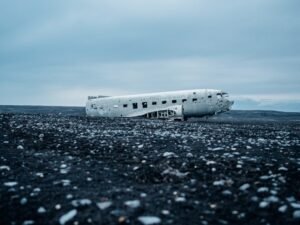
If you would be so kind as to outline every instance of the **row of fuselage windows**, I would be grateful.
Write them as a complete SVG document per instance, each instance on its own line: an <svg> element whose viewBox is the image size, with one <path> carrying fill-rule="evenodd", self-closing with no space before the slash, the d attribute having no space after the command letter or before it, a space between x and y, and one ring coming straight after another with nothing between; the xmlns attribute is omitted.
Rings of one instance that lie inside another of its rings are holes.
<svg viewBox="0 0 300 225"><path fill-rule="evenodd" d="M148 102L142 102L142 108L148 108ZM132 103L132 108L134 109L138 109L138 103ZM170 101L173 103L171 104L175 104L179 102L180 101L174 100ZM154 106L155 106L159 103L157 101L153 101L152 104ZM167 102L168 101L165 100L161 101L161 104L167 104ZM193 98L192 101L193 102L197 102L198 99L197 98ZM128 104L123 104L123 108L127 108L128 106ZM182 99L181 102L183 103L187 101L187 99ZM209 95L208 98L211 98Z"/></svg>

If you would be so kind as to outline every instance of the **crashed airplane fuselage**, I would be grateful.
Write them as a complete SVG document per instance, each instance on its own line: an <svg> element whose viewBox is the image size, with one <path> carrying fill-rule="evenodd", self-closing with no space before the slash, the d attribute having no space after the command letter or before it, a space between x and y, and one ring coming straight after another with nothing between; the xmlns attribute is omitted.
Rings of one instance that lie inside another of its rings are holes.
<svg viewBox="0 0 300 225"><path fill-rule="evenodd" d="M179 91L144 94L130 95L110 97L106 96L89 97L86 106L86 115L92 117L139 117L163 119L181 119L183 120L190 117L199 117L210 116L225 112L230 110L234 101L230 101L227 93L220 90L206 89L197 89L195 90Z"/></svg>

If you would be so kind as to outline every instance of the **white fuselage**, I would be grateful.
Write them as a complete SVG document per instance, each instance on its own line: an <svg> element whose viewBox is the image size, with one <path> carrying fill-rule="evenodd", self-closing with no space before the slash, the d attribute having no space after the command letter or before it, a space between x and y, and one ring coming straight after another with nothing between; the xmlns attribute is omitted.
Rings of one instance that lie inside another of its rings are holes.
<svg viewBox="0 0 300 225"><path fill-rule="evenodd" d="M228 99L228 94L220 90L206 89L197 89L195 90L165 92L145 94L129 95L124 96L108 97L102 96L89 98L86 104L86 110L87 116L96 117L136 117L159 118L180 117L184 118L193 117L200 117L213 115L230 110L233 102Z"/></svg>

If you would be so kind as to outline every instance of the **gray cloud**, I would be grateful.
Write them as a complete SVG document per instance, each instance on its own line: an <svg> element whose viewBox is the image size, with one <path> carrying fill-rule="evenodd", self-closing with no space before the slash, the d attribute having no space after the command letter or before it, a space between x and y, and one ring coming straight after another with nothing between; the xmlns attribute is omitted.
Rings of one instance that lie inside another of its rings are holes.
<svg viewBox="0 0 300 225"><path fill-rule="evenodd" d="M275 0L257 1L227 1L221 2L192 0L188 1L173 0L163 1L144 1L132 0L115 2L109 1L59 1L43 2L31 0L23 4L12 1L0 3L0 80L0 104L39 104L82 105L87 94L121 94L195 88L218 88L228 90L238 101L237 108L262 107L266 101L263 97L267 95L273 97L273 101L268 101L268 107L289 111L289 101L291 110L300 110L299 90L300 79L298 74L300 70L300 19L298 15L300 4L297 0L286 1ZM256 104L251 103L241 96L249 96ZM58 93L69 97L64 99L57 98ZM10 99L2 97L9 92ZM284 100L278 96L285 96Z"/></svg>

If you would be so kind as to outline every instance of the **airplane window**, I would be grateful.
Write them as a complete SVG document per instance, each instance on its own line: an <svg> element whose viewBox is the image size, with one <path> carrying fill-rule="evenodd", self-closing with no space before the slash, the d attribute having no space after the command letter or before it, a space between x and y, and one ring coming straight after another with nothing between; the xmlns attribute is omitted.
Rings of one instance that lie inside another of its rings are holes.
<svg viewBox="0 0 300 225"><path fill-rule="evenodd" d="M126 108L129 106L127 104L123 104L123 107Z"/></svg>
<svg viewBox="0 0 300 225"><path fill-rule="evenodd" d="M133 104L133 109L137 109L138 107L138 103L133 103L132 106Z"/></svg>
<svg viewBox="0 0 300 225"><path fill-rule="evenodd" d="M143 108L147 108L147 102L142 102L142 104Z"/></svg>
<svg viewBox="0 0 300 225"><path fill-rule="evenodd" d="M164 100L163 102L162 100L162 104L166 104L168 102Z"/></svg>
<svg viewBox="0 0 300 225"><path fill-rule="evenodd" d="M152 102L152 105L157 105L157 102L153 101L155 102Z"/></svg>
<svg viewBox="0 0 300 225"><path fill-rule="evenodd" d="M212 95L208 95L208 98L212 98Z"/></svg>
<svg viewBox="0 0 300 225"><path fill-rule="evenodd" d="M177 100L172 100L172 103L177 103Z"/></svg>
<svg viewBox="0 0 300 225"><path fill-rule="evenodd" d="M197 101L197 98L193 98L192 101L195 102Z"/></svg>
<svg viewBox="0 0 300 225"><path fill-rule="evenodd" d="M187 99L182 99L182 101L183 103L187 101Z"/></svg>

